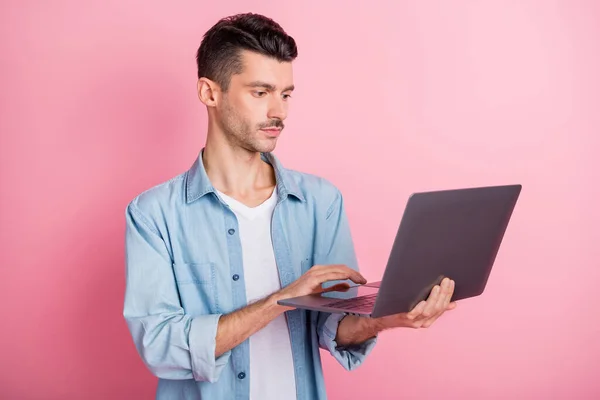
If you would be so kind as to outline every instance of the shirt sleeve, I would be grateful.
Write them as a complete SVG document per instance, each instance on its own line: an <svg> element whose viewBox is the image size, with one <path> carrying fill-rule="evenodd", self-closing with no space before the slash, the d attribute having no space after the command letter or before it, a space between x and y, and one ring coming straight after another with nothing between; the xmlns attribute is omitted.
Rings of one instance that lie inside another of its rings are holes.
<svg viewBox="0 0 600 400"><path fill-rule="evenodd" d="M189 379L212 382L217 381L230 356L231 350L215 358L217 325L221 314L193 316L186 314L180 303L172 266L172 259L159 232L133 201L128 206L126 212L125 254L126 264L126 287L123 313L137 350L144 363L155 376L166 379Z"/></svg>
<svg viewBox="0 0 600 400"><path fill-rule="evenodd" d="M319 229L318 248L315 254L314 265L343 264L358 271L359 269L349 225L342 196L336 188L336 194L326 213L323 229ZM373 349L377 341L377 337L370 338L365 342L345 347L339 347L335 340L340 322L345 315L334 313L317 312L317 332L319 340L319 346L330 353L345 369L352 370L361 365L367 356ZM329 287L341 281L331 281L322 286ZM353 284L350 280L346 282Z"/></svg>

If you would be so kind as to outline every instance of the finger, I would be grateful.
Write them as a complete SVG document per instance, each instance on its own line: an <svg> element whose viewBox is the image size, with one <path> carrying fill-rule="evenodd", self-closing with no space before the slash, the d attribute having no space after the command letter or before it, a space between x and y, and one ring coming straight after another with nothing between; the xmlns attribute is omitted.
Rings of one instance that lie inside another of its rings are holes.
<svg viewBox="0 0 600 400"><path fill-rule="evenodd" d="M448 302L449 304L449 299L451 287L450 279L444 278L441 284L441 289L439 297L434 310L434 315L438 315L442 313L446 308Z"/></svg>
<svg viewBox="0 0 600 400"><path fill-rule="evenodd" d="M350 288L350 286L349 284L344 282L345 283L340 283L332 286L328 288L323 289L322 291L323 293L333 291L344 291Z"/></svg>
<svg viewBox="0 0 600 400"><path fill-rule="evenodd" d="M432 316L423 321L422 327L427 328L433 325L436 320L442 316L445 311L452 309L456 307L456 302L450 303L450 300L453 292L454 284L452 280L448 280L450 281L443 282L443 291L445 292L444 295L440 296L440 301L437 305L442 308L436 310L436 314Z"/></svg>
<svg viewBox="0 0 600 400"><path fill-rule="evenodd" d="M422 322L422 327L424 328L428 328L433 325L434 322L438 319L440 315L437 315L433 317L427 319Z"/></svg>
<svg viewBox="0 0 600 400"><path fill-rule="evenodd" d="M424 322L424 327L430 326L446 309L446 302L448 298L449 293L450 281L448 278L444 278L441 283L441 284L437 286L438 289L434 288L432 291L431 300L428 300L429 306L424 313L425 319L428 321Z"/></svg>
<svg viewBox="0 0 600 400"><path fill-rule="evenodd" d="M349 279L356 283L363 284L361 283L366 283L367 281L361 273L355 270L344 265L337 265L336 268L338 270L346 273L349 274Z"/></svg>
<svg viewBox="0 0 600 400"><path fill-rule="evenodd" d="M320 281L325 281L339 279L350 279L356 282L357 280L364 279L360 276L361 275L357 276L353 273L347 271L341 270L329 270L314 274L314 278Z"/></svg>
<svg viewBox="0 0 600 400"><path fill-rule="evenodd" d="M453 280L449 280L449 284L447 290L445 300L442 306L442 311L443 311L447 310L451 301L452 297L454 293L455 286L455 282Z"/></svg>
<svg viewBox="0 0 600 400"><path fill-rule="evenodd" d="M315 265L309 269L309 273L310 272L314 274L318 274L329 271L356 271L342 264L328 264L326 265Z"/></svg>
<svg viewBox="0 0 600 400"><path fill-rule="evenodd" d="M339 266L337 267L330 268L324 271L317 272L315 275L318 279L325 279L329 280L340 279L349 279L358 284L363 284L367 282L365 278L358 272L354 270L347 267ZM332 279L328 277L332 276L332 274L338 274L334 276L341 277Z"/></svg>
<svg viewBox="0 0 600 400"><path fill-rule="evenodd" d="M364 278L351 275L346 272L329 271L327 272L321 273L313 277L318 285L328 281L339 280L344 280L349 279L358 284L367 282Z"/></svg>
<svg viewBox="0 0 600 400"><path fill-rule="evenodd" d="M432 290L427 301L427 304L422 314L423 317L426 318L432 317L434 314L435 308L439 298L440 297L441 289L439 285L436 285Z"/></svg>
<svg viewBox="0 0 600 400"><path fill-rule="evenodd" d="M361 284L366 284L367 282L366 278L359 274L357 274L349 277L354 283Z"/></svg>
<svg viewBox="0 0 600 400"><path fill-rule="evenodd" d="M409 312L405 316L410 320L415 320L419 318L422 314L426 306L426 301L421 301Z"/></svg>
<svg viewBox="0 0 600 400"><path fill-rule="evenodd" d="M313 266L310 270L314 273L319 273L329 271L346 271L352 273L357 273L359 272L347 266L348 265L340 264L328 264L324 265L317 265Z"/></svg>

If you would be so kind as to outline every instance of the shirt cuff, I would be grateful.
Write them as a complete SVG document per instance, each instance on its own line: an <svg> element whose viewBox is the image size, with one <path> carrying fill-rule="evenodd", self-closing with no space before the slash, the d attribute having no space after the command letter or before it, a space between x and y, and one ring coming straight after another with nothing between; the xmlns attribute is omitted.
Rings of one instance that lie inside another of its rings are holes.
<svg viewBox="0 0 600 400"><path fill-rule="evenodd" d="M192 319L189 337L189 342L193 375L195 380L200 381L216 382L229 359L232 351L230 350L215 358L216 344L216 337L218 324L221 314L199 315Z"/></svg>
<svg viewBox="0 0 600 400"><path fill-rule="evenodd" d="M350 371L360 366L367 356L373 349L377 341L377 337L371 338L362 343L343 347L339 346L335 340L340 321L347 315L335 313L329 315L322 326L321 333L319 336L319 345L324 349L328 350L341 365L346 369Z"/></svg>

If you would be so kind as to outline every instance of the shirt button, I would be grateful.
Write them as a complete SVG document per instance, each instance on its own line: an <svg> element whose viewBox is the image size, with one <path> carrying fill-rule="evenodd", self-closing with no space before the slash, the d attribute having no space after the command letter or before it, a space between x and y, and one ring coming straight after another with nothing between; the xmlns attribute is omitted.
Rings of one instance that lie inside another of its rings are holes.
<svg viewBox="0 0 600 400"><path fill-rule="evenodd" d="M235 229L229 229L228 232L231 236L232 235L235 233Z"/></svg>
<svg viewBox="0 0 600 400"><path fill-rule="evenodd" d="M240 379L244 379L246 375L244 372L240 372L238 375L239 380Z"/></svg>
<svg viewBox="0 0 600 400"><path fill-rule="evenodd" d="M232 278L235 282L236 281L239 279L239 275L238 274L234 274Z"/></svg>

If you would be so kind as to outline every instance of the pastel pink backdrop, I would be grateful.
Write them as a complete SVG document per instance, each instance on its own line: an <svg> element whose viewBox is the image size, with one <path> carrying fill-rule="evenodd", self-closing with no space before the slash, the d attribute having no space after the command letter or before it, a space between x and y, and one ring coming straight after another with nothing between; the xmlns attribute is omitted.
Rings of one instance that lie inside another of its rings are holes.
<svg viewBox="0 0 600 400"><path fill-rule="evenodd" d="M300 55L295 65L296 92L287 127L276 152L286 166L322 175L339 185L345 196L362 271L370 279L380 278L407 197L412 191L519 182L525 186L484 296L463 302L429 330L384 332L375 351L357 371L347 373L324 353L327 390L332 399L460 398L587 399L600 398L599 209L600 6L597 1L562 1L296 2L266 1L194 2L38 2L4 1L0 7L1 68L0 81L1 265L0 396L6 399L152 399L156 382L138 358L121 314L124 286L124 207L135 194L188 168L204 141L206 115L195 95L194 53L204 31L220 17L249 10L275 17L298 41Z"/></svg>

